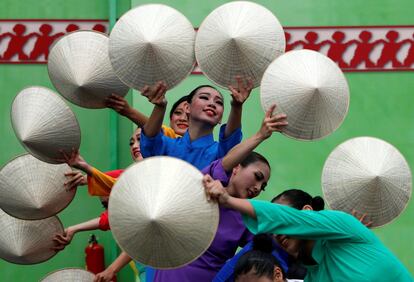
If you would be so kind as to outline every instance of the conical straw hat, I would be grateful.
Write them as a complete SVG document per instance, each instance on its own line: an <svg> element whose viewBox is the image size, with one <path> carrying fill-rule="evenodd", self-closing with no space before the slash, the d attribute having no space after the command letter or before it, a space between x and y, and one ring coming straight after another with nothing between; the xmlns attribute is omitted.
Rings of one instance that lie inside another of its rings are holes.
<svg viewBox="0 0 414 282"><path fill-rule="evenodd" d="M207 201L202 183L202 175L200 171L185 161L169 157L153 157L132 165L124 172L116 183L109 200L109 220L112 232L119 246L135 260L155 268L165 269L180 267L193 261L203 254L210 245L215 235L218 226L219 212L217 204Z"/></svg>
<svg viewBox="0 0 414 282"><path fill-rule="evenodd" d="M0 209L0 224L2 227L0 230L0 258L12 263L21 264L34 264L44 262L52 257L57 253L50 248L55 246L53 239L56 234L64 232L63 227L59 219L55 216L40 220L23 220L12 217Z"/></svg>
<svg viewBox="0 0 414 282"><path fill-rule="evenodd" d="M137 7L124 14L118 21L114 27L110 35L109 46L109 54L111 63L114 70L118 77L126 84L135 89L140 90L146 85L153 85L157 82L162 80L166 83L168 89L173 88L190 74L195 64L194 49L195 32L193 27L186 17L174 9L168 6L159 4L149 4Z"/></svg>
<svg viewBox="0 0 414 282"><path fill-rule="evenodd" d="M67 164L55 165L43 162L28 154L18 157L7 163L0 171L0 208L12 216L22 219L43 219L55 215L65 208L72 200L76 192L76 188L69 191L65 189L64 184L67 180L64 174L72 170Z"/></svg>
<svg viewBox="0 0 414 282"><path fill-rule="evenodd" d="M411 195L412 180L410 169L406 161L399 151L391 145L380 139L369 137L357 137L349 140L339 145L329 156L324 166L322 176L322 185L325 199L332 209L345 211L350 213L353 209L361 213L366 213L370 221L373 221L372 227L377 227L385 225L400 215L408 203Z"/></svg>
<svg viewBox="0 0 414 282"><path fill-rule="evenodd" d="M15 98L12 105L11 114L11 119L13 128L17 137L27 151L35 157L43 161L50 163L61 163L56 159L62 159L61 149L68 154L72 152L72 148L79 149L81 137L79 125L74 114L59 95L47 88L36 86L23 89Z"/></svg>
<svg viewBox="0 0 414 282"><path fill-rule="evenodd" d="M83 269L77 268L65 268L67 269L63 269L50 273L39 282L93 282L95 277L95 275L94 274Z"/></svg>
<svg viewBox="0 0 414 282"><path fill-rule="evenodd" d="M212 81L222 87L226 88L230 85L236 85L235 75L253 79L254 87L259 86L263 73L271 62L285 51L285 38L283 29L277 18L267 9L260 5L251 2L243 1L236 1L222 5L210 13L202 23L197 33L195 47L195 52L198 65L205 75Z"/></svg>
<svg viewBox="0 0 414 282"><path fill-rule="evenodd" d="M311 140L320 139L328 135L337 129L343 121L348 111L349 103L349 90L346 79L339 67L331 60L327 57L317 52L309 50L297 50L288 52L276 59L268 68L263 76L261 87L261 100L262 106L265 111L270 108L272 104L276 104L277 108L274 113L286 113L289 125L284 129L283 133L293 138L303 140Z"/></svg>
<svg viewBox="0 0 414 282"><path fill-rule="evenodd" d="M76 31L68 34L60 39L53 47L50 52L48 59L48 68L49 76L53 84L59 93L71 102L82 107L89 108L105 108L105 99L113 93L121 96L125 96L129 89L126 85L121 82L115 74L110 63L108 52L108 47L109 39L106 34L92 31Z"/></svg>

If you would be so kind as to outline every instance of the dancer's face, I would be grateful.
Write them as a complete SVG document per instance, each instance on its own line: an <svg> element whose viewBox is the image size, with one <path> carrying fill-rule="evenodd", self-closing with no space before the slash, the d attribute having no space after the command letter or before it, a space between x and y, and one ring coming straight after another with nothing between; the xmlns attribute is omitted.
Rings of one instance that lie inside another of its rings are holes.
<svg viewBox="0 0 414 282"><path fill-rule="evenodd" d="M287 253L296 258L298 257L299 253L302 249L303 244L305 240L289 237L291 236L283 235L274 235L275 239L278 243ZM282 196L277 200L274 202L278 204L290 206L291 205L290 201ZM312 210L312 206L306 205L301 209L306 210Z"/></svg>
<svg viewBox="0 0 414 282"><path fill-rule="evenodd" d="M234 186L234 191L238 194L233 196L244 199L257 197L260 193L265 187L270 177L270 170L269 166L265 163L261 161L256 161L244 167L241 165L239 165L233 169L232 175L230 181L230 185Z"/></svg>
<svg viewBox="0 0 414 282"><path fill-rule="evenodd" d="M188 102L184 101L185 102L180 103L174 111L170 119L170 125L174 132L180 135L184 135L188 127Z"/></svg>
<svg viewBox="0 0 414 282"><path fill-rule="evenodd" d="M132 135L130 139L130 152L133 160L136 162L143 160L143 157L141 153L140 146L140 142L141 128L137 128Z"/></svg>
<svg viewBox="0 0 414 282"><path fill-rule="evenodd" d="M221 121L224 109L223 104L223 98L219 92L212 88L208 87L201 87L196 93L192 99L191 103L189 106L190 114L190 118L196 120L204 122L214 126L218 124Z"/></svg>

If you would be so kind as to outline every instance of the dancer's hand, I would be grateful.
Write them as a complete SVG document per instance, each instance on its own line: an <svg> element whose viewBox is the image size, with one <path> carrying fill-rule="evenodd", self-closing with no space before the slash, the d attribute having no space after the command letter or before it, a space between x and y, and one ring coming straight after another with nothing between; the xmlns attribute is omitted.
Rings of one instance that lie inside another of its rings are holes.
<svg viewBox="0 0 414 282"><path fill-rule="evenodd" d="M207 200L214 200L218 201L218 203L222 204L226 204L230 196L229 195L228 193L219 180L215 180L209 175L205 175L203 178L203 184L206 192L207 198Z"/></svg>
<svg viewBox="0 0 414 282"><path fill-rule="evenodd" d="M165 82L161 81L159 81L153 86L145 86L141 91L142 95L144 96L153 104L160 107L166 107L167 103L165 96L167 90L167 86Z"/></svg>
<svg viewBox="0 0 414 282"><path fill-rule="evenodd" d="M53 239L55 245L52 249L58 252L59 251L63 250L66 246L70 244L76 232L70 227L66 229L63 234L56 234Z"/></svg>
<svg viewBox="0 0 414 282"><path fill-rule="evenodd" d="M121 115L124 116L128 117L131 113L132 112L132 108L131 107L126 99L120 96L115 94L111 94L110 96L105 99L105 106L114 110Z"/></svg>
<svg viewBox="0 0 414 282"><path fill-rule="evenodd" d="M274 103L267 111L264 118L260 129L258 133L259 135L263 140L269 138L272 134L274 132L282 132L284 128L288 125L288 123L286 119L287 118L286 114L278 114L273 116L273 111L275 110L276 106Z"/></svg>
<svg viewBox="0 0 414 282"><path fill-rule="evenodd" d="M67 180L64 184L66 191L69 191L77 188L77 186L84 185L88 184L87 183L87 179L85 175L78 171L71 171L67 173L65 173L66 178L67 176Z"/></svg>
<svg viewBox="0 0 414 282"><path fill-rule="evenodd" d="M231 93L232 99L232 103L231 101L232 106L240 106L246 101L250 94L252 89L253 89L253 81L249 78L248 78L243 81L242 77L240 76L236 76L235 78L237 82L237 86L231 85L228 87Z"/></svg>
<svg viewBox="0 0 414 282"><path fill-rule="evenodd" d="M92 168L83 158L80 154L79 150L72 148L72 153L68 154L62 150L61 149L62 159L57 160L66 163L70 166L81 170L89 175L92 174Z"/></svg>
<svg viewBox="0 0 414 282"><path fill-rule="evenodd" d="M94 282L109 282L113 281L113 279L116 273L109 268L108 268L103 271L95 275Z"/></svg>
<svg viewBox="0 0 414 282"><path fill-rule="evenodd" d="M361 214L361 213L354 209L353 208L351 214L356 218L363 224L367 227L369 227L374 223L371 221L367 220L367 213L365 213Z"/></svg>

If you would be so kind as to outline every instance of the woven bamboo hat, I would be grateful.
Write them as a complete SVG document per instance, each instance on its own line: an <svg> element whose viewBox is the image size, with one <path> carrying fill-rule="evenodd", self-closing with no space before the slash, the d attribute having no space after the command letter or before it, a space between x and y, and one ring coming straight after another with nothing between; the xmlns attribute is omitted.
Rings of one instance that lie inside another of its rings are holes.
<svg viewBox="0 0 414 282"><path fill-rule="evenodd" d="M251 78L255 87L259 86L263 73L271 62L285 51L285 38L283 29L277 18L267 9L260 5L251 2L243 1L235 1L220 6L210 13L202 23L197 33L195 47L195 52L198 65L205 75L212 81L222 87L226 88L230 85L236 85L235 76L241 76L247 78Z"/></svg>
<svg viewBox="0 0 414 282"><path fill-rule="evenodd" d="M64 232L63 226L59 219L55 216L40 220L23 220L12 217L0 209L0 224L2 227L0 230L0 258L12 263L21 264L34 264L44 262L52 257L57 253L50 248L55 247L53 240L55 234Z"/></svg>
<svg viewBox="0 0 414 282"><path fill-rule="evenodd" d="M43 219L55 215L69 205L76 193L76 188L70 191L66 191L64 184L67 179L64 174L71 171L71 168L66 164L55 165L43 162L28 154L17 157L7 163L0 171L0 208L12 216L22 219Z"/></svg>
<svg viewBox="0 0 414 282"><path fill-rule="evenodd" d="M95 275L94 274L83 269L77 268L65 268L48 274L47 276L43 278L40 282L75 282L73 281L80 282L93 282L94 280Z"/></svg>
<svg viewBox="0 0 414 282"><path fill-rule="evenodd" d="M161 269L176 268L192 262L205 252L210 245L215 235L218 226L219 212L217 204L207 201L202 183L202 175L200 171L185 161L169 157L153 157L132 165L124 172L116 183L109 200L109 220L112 232L119 246L135 260L152 267Z"/></svg>
<svg viewBox="0 0 414 282"><path fill-rule="evenodd" d="M108 36L100 32L88 31L76 31L68 34L60 39L53 47L50 52L48 59L48 68L49 76L53 84L59 93L71 102L82 107L89 108L105 108L105 99L113 93L121 96L125 96L129 89L126 85L121 82L115 74L110 63L108 52L108 46L109 40Z"/></svg>
<svg viewBox="0 0 414 282"><path fill-rule="evenodd" d="M188 19L176 10L168 6L159 4L149 4L137 7L124 14L118 21L111 32L109 42L109 55L112 66L118 77L126 84L135 89L140 90L146 85L153 85L157 82L162 80L167 84L167 88L171 89L188 76L191 72L195 64L194 49L195 31Z"/></svg>
<svg viewBox="0 0 414 282"><path fill-rule="evenodd" d="M385 225L400 215L408 203L411 196L412 180L410 169L407 162L398 150L391 145L384 141L376 138L368 137L357 137L349 140L339 145L329 156L324 165L322 176L322 185L325 199L332 209L350 212L354 209L359 212L366 213L371 221L373 222L372 227L377 227Z"/></svg>
<svg viewBox="0 0 414 282"><path fill-rule="evenodd" d="M50 163L60 163L57 159L62 159L61 149L68 154L72 152L72 148L79 149L81 137L79 125L75 115L58 94L46 88L37 86L24 88L14 99L11 110L11 120L14 131L18 139L28 152L40 160Z"/></svg>
<svg viewBox="0 0 414 282"><path fill-rule="evenodd" d="M303 140L311 140L320 139L328 135L337 129L343 121L348 111L349 103L349 90L346 79L339 67L331 60L327 57L317 52L309 50L297 50L288 52L276 59L268 68L263 76L261 87L261 102L262 106L265 111L270 108L273 103L277 105L275 113L286 113L289 125L285 127L283 133L293 138Z"/></svg>

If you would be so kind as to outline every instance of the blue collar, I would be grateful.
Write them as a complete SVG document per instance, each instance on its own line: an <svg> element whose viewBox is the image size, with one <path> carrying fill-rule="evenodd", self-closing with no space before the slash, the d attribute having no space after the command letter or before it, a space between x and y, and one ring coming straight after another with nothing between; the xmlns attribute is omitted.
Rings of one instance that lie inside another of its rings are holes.
<svg viewBox="0 0 414 282"><path fill-rule="evenodd" d="M188 132L187 130L182 139L188 147L198 148L207 147L215 143L214 138L212 133L199 138L193 141L190 140L190 137Z"/></svg>

